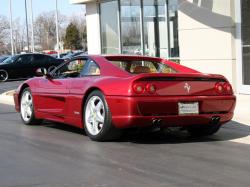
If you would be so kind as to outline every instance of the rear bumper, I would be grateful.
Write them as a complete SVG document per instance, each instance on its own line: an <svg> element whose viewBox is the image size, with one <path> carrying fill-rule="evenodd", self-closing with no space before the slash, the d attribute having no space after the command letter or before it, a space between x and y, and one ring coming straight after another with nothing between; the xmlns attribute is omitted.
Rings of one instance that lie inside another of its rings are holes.
<svg viewBox="0 0 250 187"><path fill-rule="evenodd" d="M232 119L235 106L236 102L236 96L196 96L174 97L130 97L110 96L106 97L112 116L112 121L114 125L118 128L122 128L139 127L149 126L153 125L153 120L157 119L161 119L161 125L165 127L181 126L196 125L205 125L210 123L212 117L216 116L220 118L220 124L224 124ZM195 115L186 115L182 116L178 114L178 102L199 102L199 114Z"/></svg>

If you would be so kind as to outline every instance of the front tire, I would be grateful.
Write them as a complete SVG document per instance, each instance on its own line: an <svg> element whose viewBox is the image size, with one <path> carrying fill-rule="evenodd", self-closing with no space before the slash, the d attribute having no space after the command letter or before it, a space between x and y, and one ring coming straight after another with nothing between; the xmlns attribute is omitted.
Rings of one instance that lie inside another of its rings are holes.
<svg viewBox="0 0 250 187"><path fill-rule="evenodd" d="M191 136L196 137L209 136L215 134L220 129L221 125L219 124L208 124L210 125L198 126L194 126L188 127L188 131Z"/></svg>
<svg viewBox="0 0 250 187"><path fill-rule="evenodd" d="M8 80L9 76L7 71L2 69L0 69L0 82L4 82Z"/></svg>
<svg viewBox="0 0 250 187"><path fill-rule="evenodd" d="M111 113L108 106L104 96L100 91L96 90L91 93L88 97L85 104L84 109L84 117L83 115L84 123L84 128L86 133L89 137L91 139L95 141L104 141L113 140L119 138L121 132L112 125L112 120Z"/></svg>
<svg viewBox="0 0 250 187"><path fill-rule="evenodd" d="M35 118L34 106L33 102L33 98L31 92L32 91L28 88L25 88L22 93L21 95L20 106L20 110L21 118L24 124L29 125L34 125L39 124L43 121Z"/></svg>

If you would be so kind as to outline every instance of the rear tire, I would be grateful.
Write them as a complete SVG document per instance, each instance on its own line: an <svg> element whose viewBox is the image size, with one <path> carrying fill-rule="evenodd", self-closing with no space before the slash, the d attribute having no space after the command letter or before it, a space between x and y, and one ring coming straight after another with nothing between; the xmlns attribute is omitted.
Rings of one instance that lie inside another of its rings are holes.
<svg viewBox="0 0 250 187"><path fill-rule="evenodd" d="M215 125L208 124L210 125L198 126L192 126L187 128L189 129L187 129L190 135L195 137L208 136L215 134L220 129L221 125L219 124L213 124Z"/></svg>
<svg viewBox="0 0 250 187"><path fill-rule="evenodd" d="M41 123L42 121L43 120L36 119L35 116L33 100L32 94L30 88L25 88L22 93L21 95L20 106L20 110L21 118L24 124L27 125L37 125Z"/></svg>
<svg viewBox="0 0 250 187"><path fill-rule="evenodd" d="M2 69L0 69L0 82L4 82L8 80L9 76L7 71Z"/></svg>
<svg viewBox="0 0 250 187"><path fill-rule="evenodd" d="M91 139L95 141L107 141L117 139L121 136L121 131L115 128L112 124L112 120L111 113L107 104L106 100L104 96L100 91L96 90L91 93L90 94L87 99L84 108L84 112L83 116L84 122L84 128L86 133L89 137Z"/></svg>

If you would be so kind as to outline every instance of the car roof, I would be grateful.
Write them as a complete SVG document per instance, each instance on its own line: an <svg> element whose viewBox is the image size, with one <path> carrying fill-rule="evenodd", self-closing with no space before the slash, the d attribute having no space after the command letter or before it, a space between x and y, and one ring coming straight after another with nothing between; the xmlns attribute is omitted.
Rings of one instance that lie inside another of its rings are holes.
<svg viewBox="0 0 250 187"><path fill-rule="evenodd" d="M94 55L90 54L81 54L71 59L82 57L85 58L89 58L93 57L94 58L99 57L99 58L101 57L107 59L111 58L112 59L118 59L122 58L133 59L138 59L138 60L142 59L155 60L160 61L158 60L163 60L163 58L155 57L148 56L136 55L119 54L104 54L98 55L92 54Z"/></svg>

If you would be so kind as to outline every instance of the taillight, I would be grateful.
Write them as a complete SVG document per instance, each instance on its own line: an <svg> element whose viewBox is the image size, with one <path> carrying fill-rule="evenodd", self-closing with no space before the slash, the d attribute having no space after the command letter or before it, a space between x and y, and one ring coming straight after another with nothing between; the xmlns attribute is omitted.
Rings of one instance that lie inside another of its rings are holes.
<svg viewBox="0 0 250 187"><path fill-rule="evenodd" d="M146 91L150 94L154 94L156 91L156 86L153 84L147 84L146 87Z"/></svg>
<svg viewBox="0 0 250 187"><path fill-rule="evenodd" d="M133 92L137 94L155 94L156 92L156 86L154 84L150 83L140 83L136 82L138 83L134 83L132 89L133 87Z"/></svg>
<svg viewBox="0 0 250 187"><path fill-rule="evenodd" d="M217 93L222 94L231 94L233 93L232 88L230 84L231 83L225 82L227 83L221 82L219 82L215 84L215 89Z"/></svg>
<svg viewBox="0 0 250 187"><path fill-rule="evenodd" d="M145 88L143 84L137 83L133 85L133 91L137 94L142 94L144 92Z"/></svg>
<svg viewBox="0 0 250 187"><path fill-rule="evenodd" d="M220 94L222 94L224 90L223 83L219 82L215 84L215 91Z"/></svg>
<svg viewBox="0 0 250 187"><path fill-rule="evenodd" d="M226 93L232 94L232 85L231 87L230 83L224 83L223 87Z"/></svg>

